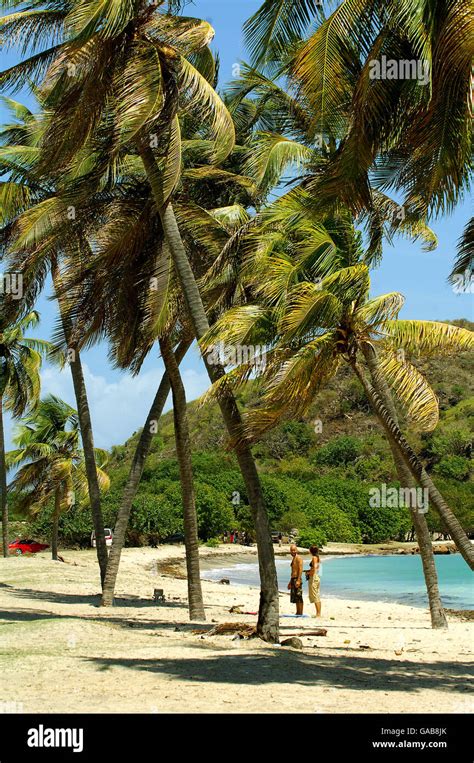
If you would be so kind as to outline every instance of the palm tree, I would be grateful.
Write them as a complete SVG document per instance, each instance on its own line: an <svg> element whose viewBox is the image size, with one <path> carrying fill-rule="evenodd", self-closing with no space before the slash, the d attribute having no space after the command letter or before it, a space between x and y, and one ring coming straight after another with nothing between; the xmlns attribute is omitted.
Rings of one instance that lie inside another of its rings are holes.
<svg viewBox="0 0 474 763"><path fill-rule="evenodd" d="M164 297L169 293L169 266L160 266L162 232L156 226L157 215L146 195L144 174L132 156L123 155L121 172L114 181L114 198L94 196L75 208L79 222L76 231L73 220L67 224L47 217L50 208L42 202L55 201L54 191L49 189L38 203L16 218L10 245L14 253L15 267L34 268L47 251L51 260L61 311L61 329L68 323L68 351L74 337L84 345L94 336L107 334L113 346L113 357L118 366L138 371L167 313ZM177 204L178 215L183 222L185 237L191 241L194 254L203 264L217 254L228 237L229 221L246 213L237 205L206 211L196 203L204 197L211 206L238 198L247 201L252 184L250 180L221 169L195 165L204 148L188 118L185 125L191 137L183 142L186 164ZM103 604L112 604L118 566L131 507L151 439L150 421L157 422L169 389L169 382L164 378L141 436L118 517L103 589ZM190 544L187 559L190 566L189 586L201 596L197 536ZM24 154L23 147L8 144L5 154L9 161L16 160L15 172L28 177L30 187L36 179L33 166L27 171L18 159ZM48 253L63 249L68 255L62 275L57 274L56 258ZM161 280L162 291L148 289L149 280ZM18 139L18 130L7 130L9 139ZM191 600L191 609L203 614L202 599L198 608ZM39 216L46 207L46 219L38 226ZM71 243L79 233L83 237L73 249ZM117 268L117 257L120 251L121 270ZM155 273L150 269L154 259L157 263ZM86 237L95 244L89 247ZM181 346L190 347L187 339ZM169 304L177 300L170 295ZM193 527L189 518L185 526ZM126 245L126 257L121 253ZM110 258L110 266L104 261Z"/></svg>
<svg viewBox="0 0 474 763"><path fill-rule="evenodd" d="M457 256L450 278L450 280L456 283L459 290L472 291L472 276L474 268L474 217L471 217L466 226L462 236L459 240Z"/></svg>
<svg viewBox="0 0 474 763"><path fill-rule="evenodd" d="M470 127L472 108L470 101L472 52L471 13L469 0L457 0L447 3L442 0L387 0L342 0L327 18L322 6L312 0L267 0L247 23L246 32L253 63L273 67L280 61L279 74L285 73L300 100L308 104L313 114L312 129L334 142L336 149L333 161L324 163L315 174L310 191L323 194L327 203L343 202L356 213L372 206L369 173L376 174L385 188L397 189L406 195L403 204L408 213L437 214L453 207L469 188L472 135ZM375 77L373 66L383 59L421 67L415 76Z"/></svg>
<svg viewBox="0 0 474 763"><path fill-rule="evenodd" d="M105 165L110 166L121 146L133 144L141 157L160 216L164 233L183 292L195 335L200 338L209 326L193 272L189 263L169 197L175 186L180 172L181 143L177 111L179 104L176 96L179 90L184 97L184 108L201 117L213 142L209 157L212 162L223 161L235 143L232 119L213 89L190 61L191 56L206 56L206 47L213 34L212 28L205 22L157 14L156 7L122 3L108 9L97 4L76 3L65 20L68 34L48 72L44 86L45 103L52 116L45 130L41 146L41 164L45 171L51 166L64 167L88 144L100 144L102 151L95 152L87 184L74 184L65 190L65 197L77 201L82 194L90 194L90 178L102 176ZM258 630L263 638L275 642L278 637L278 588L269 525L257 471L249 445L242 439L237 454L246 484L256 524L262 591ZM221 406L226 425L233 437L241 432L241 417L230 389ZM24 66L5 72L3 82L20 82L29 66L25 61ZM210 380L216 380L224 371L217 366L208 366ZM67 74L72 65L74 77Z"/></svg>
<svg viewBox="0 0 474 763"><path fill-rule="evenodd" d="M451 352L472 346L472 333L432 322L392 321L388 319L397 315L404 301L400 295L390 295L367 302L369 285L367 265L353 264L335 273L327 265L331 252L328 236L319 231L319 238L313 239L292 258L287 252L276 250L272 256L271 249L275 242L264 241L261 246L270 250L268 258L258 250L248 268L255 285L255 292L261 303L230 310L207 335L205 346L209 347L218 337L229 344L268 341L275 345L264 377L269 383L268 400L271 406L265 406L254 421L253 428L272 426L281 416L299 413L310 401L323 382L337 370L342 358L349 362L361 381L359 364L352 365L355 350L367 353L375 332L382 332L384 341L383 372L399 398L408 408L412 419L419 425L433 427L437 421L437 403L434 394L412 364L399 360L393 350L403 348L413 353ZM443 518L466 561L473 563L472 547L459 524L394 422L390 420L390 441L415 479L429 491L430 499ZM245 380L254 369L247 365L231 373L236 379ZM321 273L322 262L330 274L314 283L307 282L308 274ZM389 415L378 406L375 411L387 431ZM303 380L307 385L307 391L302 392Z"/></svg>
<svg viewBox="0 0 474 763"><path fill-rule="evenodd" d="M63 401L53 395L49 395L39 403L36 409L26 416L14 440L17 448L7 454L8 468L21 466L10 486L10 490L21 491L20 506L36 514L54 500L52 532L52 559L58 560L58 541L59 521L61 513L76 503L82 503L88 499L88 491L84 455L79 446L79 424L77 412ZM107 490L110 484L109 478L101 468L97 466L97 476L102 490ZM106 462L107 454L103 451L96 451L96 458L103 466Z"/></svg>
<svg viewBox="0 0 474 763"><path fill-rule="evenodd" d="M31 274L43 262L45 250L50 261L61 317L58 340L64 342L66 336L68 356L72 346L79 352L79 341L86 344L91 338L92 325L96 334L107 333L114 345L115 360L122 368L132 366L136 373L152 345L160 323L160 312L164 313L164 296L148 288L151 277L156 280L159 271L140 272L134 257L135 249L141 258L144 268L153 266L153 252L161 252L161 233L155 227L150 203L143 205L143 178L136 172L125 171L117 182L114 201L95 198L87 200L93 215L83 208L78 208L80 240L75 248L71 244L79 234L72 221L67 225L60 223L57 229L41 225L39 234L35 227L39 217L34 217L36 209L54 198L54 190L47 188L40 199L34 192L36 179L34 161L27 169L19 158L25 153L23 145L7 145L3 159L8 158L10 171L15 161L15 174L22 176L23 184L9 184L8 210L13 221L5 229L5 242L13 253L14 266L27 270L29 284L36 282ZM118 565L132 503L150 444L153 429L148 420L140 439L130 476L131 484L127 485L119 512L108 574L104 579L103 600L105 604L112 603ZM121 249L131 236L134 240L127 252L129 271L119 272L114 261L114 243L119 242ZM148 419L156 424L169 391L169 384L164 377ZM199 563L196 541L188 556L195 579L190 578L193 592L200 589ZM90 216L95 222L98 214L102 223L108 213L114 236L83 225ZM217 222L207 215L205 222L207 231L205 239L209 245L209 227L219 232ZM68 252L61 275L54 251ZM31 191L27 201L37 203L18 216L26 191ZM109 295L113 297L105 314L113 317L114 324L104 322L104 306ZM169 265L161 274L166 297L169 278ZM178 362L192 342L186 339L179 348ZM10 139L19 139L19 129L4 128ZM86 229L91 240L95 240L94 255L85 238ZM133 217L134 210L140 210L139 227ZM145 227L149 231L148 242L139 231ZM105 254L111 258L110 269L104 266ZM74 288L64 282L65 275L74 282ZM153 334L147 334L146 328L152 322ZM102 291L101 299L96 298L98 284ZM125 321L124 307L131 318ZM130 331L131 324L138 328L136 333ZM89 250L86 266L83 254ZM100 271L94 270L95 263L100 263ZM194 616L199 610L192 602ZM131 298L132 294L139 297L138 303ZM28 111L30 126L34 118ZM138 309L142 310L138 316L132 312ZM41 269L36 281L41 281ZM195 208L191 215L197 219ZM117 313L123 319L116 321ZM221 240L225 232L220 229ZM192 238L196 246L196 233ZM14 104L18 114L19 104ZM110 271L117 277L111 279ZM202 600L199 611L203 612ZM138 290L136 281L142 285Z"/></svg>
<svg viewBox="0 0 474 763"><path fill-rule="evenodd" d="M172 346L168 337L164 337L160 342L161 351L172 390L176 449L179 467L182 496L184 511L184 524L189 606L191 620L205 620L205 616L200 575L197 516L195 502L195 497L191 456L191 448L184 386Z"/></svg>
<svg viewBox="0 0 474 763"><path fill-rule="evenodd" d="M366 252L361 248L360 235L355 232L348 213L343 210L332 220L317 215L314 210L301 205L291 193L280 201L273 204L255 218L237 228L223 251L206 274L205 282L206 292L226 310L235 305L250 303L259 299L258 284L275 281L277 291L272 293L272 299L277 300L279 291L294 286L302 279L310 278L320 282L321 277L344 265L373 262L381 245L381 235L375 222L373 240ZM430 534L424 514L420 514L409 505L418 540L430 604L433 627L444 627L446 622L439 595L436 570ZM272 132L270 150L257 152L251 159L254 168L260 167L258 181L262 185L262 177L277 177L286 159L287 142ZM390 390L383 376L374 373L377 367L368 348L363 345L362 349L377 388L394 420L398 423L397 415ZM279 120L288 103L277 87L259 77L262 100L266 100L270 89L270 99L280 103L277 113ZM398 233L407 233L412 237L422 235L430 248L434 242L431 231L421 223L403 222L397 228ZM400 483L410 489L416 486L413 478L396 448L390 444ZM266 257L275 257L269 278L265 265ZM390 210L390 200L386 199L383 204ZM387 212L382 208L380 222ZM247 113L253 114L254 110L248 107ZM295 157L290 148L290 160ZM257 113L264 113L257 107Z"/></svg>
<svg viewBox="0 0 474 763"><path fill-rule="evenodd" d="M3 552L4 557L8 557L8 515L7 492L7 473L5 455L5 444L3 414L4 410L9 410L15 418L21 416L27 409L35 406L38 400L40 392L40 377L39 372L42 358L50 348L49 344L42 340L25 337L23 332L37 325L39 318L38 312L33 311L12 323L4 325L0 333L0 476Z"/></svg>
<svg viewBox="0 0 474 763"><path fill-rule="evenodd" d="M32 303L44 282L48 266L51 273L55 295L58 303L61 324L60 331L66 340L68 364L70 368L78 410L85 460L101 580L104 581L108 555L105 540L98 479L95 461L92 423L79 349L72 341L72 322L66 315L66 303L61 295L62 281L59 259L65 259L77 241L71 226L62 225L62 242L57 242L45 251L30 245L27 258L16 256L12 269L22 274L26 286L23 303ZM0 196L2 203L2 227L0 234L7 258L9 249L16 244L18 221L24 211L37 204L47 203L54 194L54 177L39 182L36 172L38 153L37 145L42 132L42 120L22 104L9 98L2 99L16 121L3 127L0 133L0 167L9 178L0 183Z"/></svg>
<svg viewBox="0 0 474 763"><path fill-rule="evenodd" d="M447 622L440 596L437 572L435 563L431 536L425 514L419 512L415 506L409 501L408 505L419 547L428 597L432 624L432 628L447 628ZM398 428L399 424L398 415L391 391L378 361L377 351L372 344L362 344L361 349L369 370L371 383L394 423ZM400 482L412 496L416 483L400 452L394 444L393 440L389 440L390 447Z"/></svg>
<svg viewBox="0 0 474 763"><path fill-rule="evenodd" d="M320 220L313 220L286 201L282 206L277 204L266 210L249 230L233 237L236 241L232 258L234 272L229 279L228 269L220 257L207 275L212 293L215 281L218 285L225 278L226 290L233 294L232 283L240 283L240 292L245 295L243 302L259 299L258 284L275 282L276 290L272 292L272 300L276 301L283 292L303 279L308 277L320 279L317 273L327 274L332 269L340 267L344 260L348 265L371 257L360 248L360 236L355 235L348 214L343 212L338 219L326 221L326 229ZM410 508L417 531L430 603L430 610L434 627L441 627L446 623L439 595L432 546L425 517ZM397 452L393 452L401 484L409 486L411 477ZM273 255L275 268L269 279L265 263ZM270 336L247 337L246 341L265 342L273 339L270 331ZM247 252L255 253L250 256L244 257ZM226 302L229 307L236 302ZM245 245L246 236L250 241ZM224 264L224 274L220 272ZM275 210L275 206L284 208Z"/></svg>
<svg viewBox="0 0 474 763"><path fill-rule="evenodd" d="M338 144L332 135L319 132L317 118L310 103L302 97L284 89L280 81L276 82L259 70L244 65L239 78L231 83L228 90L229 105L238 122L250 120L254 129L246 141L246 159L242 171L254 180L259 193L265 198L276 191L285 191L281 200L271 208L288 214L291 207L300 226L302 216L320 220L324 217L338 216L341 209L352 210L351 205L346 204L343 193L335 200L331 193L314 192L314 188L324 172L338 160ZM417 210L404 209L386 194L382 174L372 172L369 189L371 204L357 209L357 214L351 213L360 228L365 227L368 238L366 262L377 265L382 256L383 238L391 239L394 235L408 236L411 240L420 240L424 249L431 251L437 246L436 234L428 227L426 215Z"/></svg>
<svg viewBox="0 0 474 763"><path fill-rule="evenodd" d="M265 196L279 183L287 168L295 167L300 178L303 170L310 171L321 159L323 145L312 142L307 136L312 116L276 83L256 70L246 69L240 79L231 85L228 99L234 118L247 135L248 151L244 171L254 179L261 194ZM315 276L314 258L323 273L330 266L342 265L341 256L337 254L331 236L321 229L321 218L311 201L301 210L302 194L293 192L252 220L247 217L241 219L231 238L206 275L206 292L222 307L227 308L253 298L247 293L245 258L242 264L242 254L247 250L241 243L246 237L250 239L249 246L259 248L259 243L247 234L265 220L265 242L262 249L277 247L280 240L283 247L295 252L305 251L305 259L297 269L301 274L308 265ZM361 258L368 263L377 261L381 254L383 234L397 233L415 238L422 237L428 250L437 242L431 230L420 220L398 219L396 204L379 192L375 210L368 218L370 237L367 252L359 251L346 214L338 214L349 235L344 235L341 241L345 258L349 264ZM427 588L433 627L446 627L446 620L440 599L431 538L425 516L409 506L417 535ZM401 484L411 488L416 484L397 450L390 445ZM397 416L387 384L378 384L378 390L384 393L384 398L395 421ZM249 134L249 126L266 128L261 132ZM297 142L293 137L301 133L302 142ZM247 96L251 91L253 96L251 101Z"/></svg>
<svg viewBox="0 0 474 763"><path fill-rule="evenodd" d="M266 193L278 182L287 167L297 168L300 174L295 180L298 185L261 214L265 224L266 246L272 248L280 240L283 245L295 237L295 226L303 232L303 241L286 244L288 248L300 246L305 256L295 268L295 273L303 273L310 262L316 276L313 260L316 256L319 269L327 275L329 266L335 267L333 243L321 226L321 221L328 217L324 198L314 196L311 192L315 171L325 162L335 159L335 145L331 142L313 144L314 119L311 121L311 112L304 100L299 103L258 71L246 69L242 78L231 86L232 104L245 105L247 112L255 113L273 128L272 132L257 132L249 147L249 158L245 170ZM422 238L426 249L434 249L437 239L416 211L407 217L398 215L399 207L379 189L371 188L372 202L370 210L365 212L369 233L369 246L362 260L368 264L376 264L381 256L383 236L400 233L413 239ZM427 474L418 463L417 470L418 476L431 491L432 500L453 524L453 531L463 543L466 554L470 552L461 529ZM356 263L357 259L357 248L347 237L343 247L346 264ZM406 484L407 468L394 446L393 453L401 481ZM428 535L427 526L422 528L423 518L419 518L419 528L426 541ZM341 217L341 204L332 210L333 218ZM255 96L250 109L247 97L251 91ZM281 128L288 132L289 138L274 131ZM294 134L301 134L303 142L294 141ZM267 111L268 104L273 104L273 110ZM342 206L342 217L347 216Z"/></svg>
<svg viewBox="0 0 474 763"><path fill-rule="evenodd" d="M88 340L95 332L107 335L111 343L114 362L122 368L131 368L137 374L146 355L152 348L158 333L166 371L139 441L117 520L102 598L104 605L112 604L117 573L131 506L151 440L152 425L156 426L172 382L176 428L177 451L182 477L190 609L191 619L204 619L200 579L196 521L188 436L186 431L184 390L177 366L191 344L191 337L181 328L182 338L173 359L168 337L177 321L183 326L184 309L166 263L170 257L162 256L163 234L156 226L158 215L145 197L142 178L137 174L137 196L130 192L131 177L124 179L123 189L116 188L117 200L104 209L101 229L90 235L96 242L86 267L81 269L73 262L66 290L76 316L88 316L75 321L83 342ZM228 224L240 210L236 205L207 212L192 200L199 195L192 186L207 183L207 194L210 200L223 193L218 187L223 175L228 183L245 184L243 179L222 171L193 168L183 173L186 177L183 190L178 196L177 208L191 249L201 260L201 267L214 256L228 237ZM149 290L150 279L162 282L163 289ZM117 255L123 251L124 241L128 242L126 255L117 264ZM117 321L117 315L123 316L125 308L130 319ZM196 142L189 139L187 147L189 153ZM212 182L216 190L212 194Z"/></svg>

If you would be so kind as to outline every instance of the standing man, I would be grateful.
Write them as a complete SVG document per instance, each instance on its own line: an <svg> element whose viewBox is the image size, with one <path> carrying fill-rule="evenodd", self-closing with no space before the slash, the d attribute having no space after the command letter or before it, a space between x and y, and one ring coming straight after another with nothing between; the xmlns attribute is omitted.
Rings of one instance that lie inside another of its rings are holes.
<svg viewBox="0 0 474 763"><path fill-rule="evenodd" d="M303 587L302 583L303 565L303 561L301 557L298 553L296 545L292 544L290 547L290 553L292 557L291 568L291 578L287 588L290 590L290 602L296 604L296 615L303 615Z"/></svg>

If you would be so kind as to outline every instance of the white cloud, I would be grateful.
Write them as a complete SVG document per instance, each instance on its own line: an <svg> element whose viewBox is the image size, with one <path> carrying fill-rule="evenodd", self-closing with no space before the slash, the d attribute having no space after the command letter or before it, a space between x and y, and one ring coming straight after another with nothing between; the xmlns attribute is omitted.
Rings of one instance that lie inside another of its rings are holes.
<svg viewBox="0 0 474 763"><path fill-rule="evenodd" d="M116 381L109 381L102 375L97 375L92 372L86 363L82 364L91 413L94 433L94 442L97 447L106 448L125 442L133 433L143 426L149 409L163 374L163 367L161 362L156 369L144 372L135 377L123 372ZM62 371L46 365L41 372L42 386L42 398L49 393L62 398L72 406L76 406L70 370L66 368ZM188 401L196 399L208 388L209 382L206 372L187 369L181 372ZM6 428L7 449L11 449L11 422L7 414L6 419ZM171 395L165 407L165 411L171 409Z"/></svg>

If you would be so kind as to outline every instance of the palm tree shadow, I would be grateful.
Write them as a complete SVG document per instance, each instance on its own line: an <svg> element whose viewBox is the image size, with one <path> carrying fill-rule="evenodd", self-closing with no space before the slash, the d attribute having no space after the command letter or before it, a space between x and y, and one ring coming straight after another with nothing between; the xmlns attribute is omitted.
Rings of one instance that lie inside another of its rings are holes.
<svg viewBox="0 0 474 763"><path fill-rule="evenodd" d="M174 621L155 619L137 619L132 617L107 615L103 616L66 614L37 609L25 609L18 608L7 610L0 610L0 625L4 626L22 622L31 622L47 620L64 620L72 623L76 621L80 623L86 622L107 625L112 625L140 630L157 631L169 631L192 632L193 630L208 627L207 623L192 622L183 620ZM113 611L113 607L107 611Z"/></svg>
<svg viewBox="0 0 474 763"><path fill-rule="evenodd" d="M0 587L8 588L13 595L18 598L25 598L29 600L40 600L53 603L74 604L87 604L99 608L100 606L101 593L86 595L80 595L61 592L45 591L36 589L18 588L4 583L0 583ZM114 608L123 607L145 608L150 607L156 608L161 607L187 607L187 601L166 601L158 605L154 599L147 599L133 595L125 595L114 598Z"/></svg>
<svg viewBox="0 0 474 763"><path fill-rule="evenodd" d="M419 664L405 661L394 663L387 659L341 657L302 654L285 650L272 654L224 654L219 656L192 658L155 658L151 659L137 658L87 658L101 670L117 667L162 674L189 681L255 686L266 684L292 684L360 690L369 690L415 692L425 689L448 691L469 691L469 676L471 667L469 663L439 662Z"/></svg>

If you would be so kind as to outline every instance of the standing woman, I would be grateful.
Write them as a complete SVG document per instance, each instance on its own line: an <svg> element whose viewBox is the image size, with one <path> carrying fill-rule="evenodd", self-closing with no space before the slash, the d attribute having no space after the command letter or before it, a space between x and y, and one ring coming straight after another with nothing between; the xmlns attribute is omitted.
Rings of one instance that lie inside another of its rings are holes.
<svg viewBox="0 0 474 763"><path fill-rule="evenodd" d="M316 617L321 617L320 578L319 572L320 570L320 564L319 549L315 546L311 546L309 550L312 556L310 567L306 574L309 586L309 599L310 603L314 603L316 608Z"/></svg>

